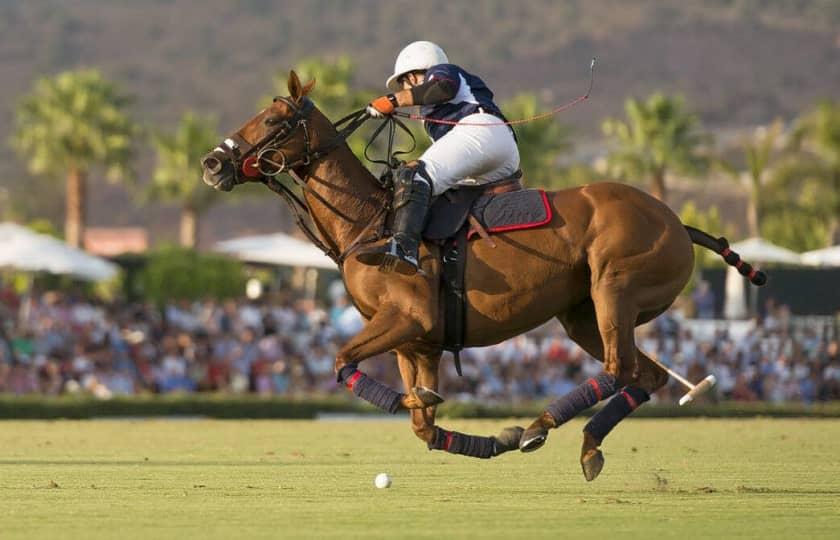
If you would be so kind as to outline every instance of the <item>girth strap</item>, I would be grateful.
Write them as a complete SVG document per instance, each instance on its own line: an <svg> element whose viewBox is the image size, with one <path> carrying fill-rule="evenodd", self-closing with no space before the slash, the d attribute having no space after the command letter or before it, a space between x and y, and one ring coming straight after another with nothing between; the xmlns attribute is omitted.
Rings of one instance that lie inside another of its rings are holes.
<svg viewBox="0 0 840 540"><path fill-rule="evenodd" d="M459 352L463 349L466 321L466 302L465 275L467 236L467 227L463 226L454 237L445 241L442 253L442 299L444 310L444 349L453 353L456 372L462 377L462 371Z"/></svg>

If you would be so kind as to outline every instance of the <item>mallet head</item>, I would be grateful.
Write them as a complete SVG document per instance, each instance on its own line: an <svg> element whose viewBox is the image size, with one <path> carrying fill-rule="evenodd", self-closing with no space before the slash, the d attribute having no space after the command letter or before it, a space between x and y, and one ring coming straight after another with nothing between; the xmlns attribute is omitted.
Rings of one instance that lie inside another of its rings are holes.
<svg viewBox="0 0 840 540"><path fill-rule="evenodd" d="M716 379L714 375L709 375L682 397L679 401L679 405L681 406L693 400L698 396L706 392L716 384Z"/></svg>

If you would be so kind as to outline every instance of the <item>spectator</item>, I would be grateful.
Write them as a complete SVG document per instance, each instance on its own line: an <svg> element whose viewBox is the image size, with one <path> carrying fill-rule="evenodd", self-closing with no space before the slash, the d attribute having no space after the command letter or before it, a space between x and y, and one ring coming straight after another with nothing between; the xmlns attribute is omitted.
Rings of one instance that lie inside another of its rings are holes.
<svg viewBox="0 0 840 540"><path fill-rule="evenodd" d="M5 328L10 346L0 347L0 392L56 394L77 390L103 396L126 394L206 391L255 392L265 395L343 392L335 381L334 362L338 349L363 326L363 319L337 286L331 290L332 303L327 310L310 300L295 300L279 290L272 301L174 302L159 310L151 305L110 303L106 305L59 293L34 294L22 326L15 317L7 318ZM694 381L714 372L719 382L713 394L722 399L812 402L840 398L840 346L834 325L799 327L787 308L769 300L761 324L736 334L733 327L720 327L709 334L671 310L638 331L639 348L680 370ZM464 377L456 377L450 355L444 355L441 366L441 391L452 399L500 400L545 399L559 396L604 368L567 337L559 323L552 322L530 332L494 346L463 350ZM395 387L401 384L392 355L365 361L365 371ZM672 380L655 398L673 403L685 391ZM695 301L699 312L703 295L701 282Z"/></svg>
<svg viewBox="0 0 840 540"><path fill-rule="evenodd" d="M698 319L711 319L715 318L716 301L714 293L711 288L708 281L704 280L699 280L696 289L692 295L692 299L695 307L695 314Z"/></svg>

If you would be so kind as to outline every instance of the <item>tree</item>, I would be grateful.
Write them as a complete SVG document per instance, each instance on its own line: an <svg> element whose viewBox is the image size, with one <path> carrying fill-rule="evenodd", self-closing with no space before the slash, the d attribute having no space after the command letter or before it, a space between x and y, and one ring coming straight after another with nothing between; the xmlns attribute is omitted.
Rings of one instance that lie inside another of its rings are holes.
<svg viewBox="0 0 840 540"><path fill-rule="evenodd" d="M780 172L779 180L798 200L811 215L823 223L826 229L824 243L830 245L840 242L840 102L824 101L797 120L791 139L791 148L798 153Z"/></svg>
<svg viewBox="0 0 840 540"><path fill-rule="evenodd" d="M301 60L294 69L302 81L317 80L311 96L317 103L320 110L331 119L335 120L351 111L365 106L372 98L371 91L364 91L354 90L352 86L355 73L355 65L348 56L340 56L334 59L329 60L313 57ZM288 72L282 70L273 77L273 84L276 95L284 95L288 93L287 88ZM265 97L264 102L270 102Z"/></svg>
<svg viewBox="0 0 840 540"><path fill-rule="evenodd" d="M760 126L753 131L752 135L742 139L740 147L743 152L743 167L725 159L716 160L716 164L745 188L748 194L747 218L750 237L762 237L762 219L772 196L774 167L781 157L781 145L784 128L782 120L777 120L768 126Z"/></svg>
<svg viewBox="0 0 840 540"><path fill-rule="evenodd" d="M187 112L180 120L173 133L162 133L154 135L152 141L157 154L157 162L151 185L146 192L146 198L158 201L178 204L181 210L180 227L180 245L193 249L197 244L200 218L210 207L218 201L218 193L204 185L201 181L202 170L200 162L202 156L220 140L214 121Z"/></svg>
<svg viewBox="0 0 840 540"><path fill-rule="evenodd" d="M708 232L714 236L731 236L732 231L732 227L727 224L724 224L717 206L711 206L704 211L698 208L692 200L684 204L679 214L680 220L685 224ZM720 257L707 249L694 245L695 261L695 266L701 269L714 266L725 266Z"/></svg>
<svg viewBox="0 0 840 540"><path fill-rule="evenodd" d="M614 149L608 156L608 164L611 174L623 179L647 181L651 194L663 201L667 201L666 177L670 171L691 175L700 172L707 163L701 152L701 147L709 138L700 132L698 119L695 115L688 112L683 97L670 97L657 92L646 100L628 99L625 104L626 120L608 119L602 125L603 132L613 141Z"/></svg>
<svg viewBox="0 0 840 540"><path fill-rule="evenodd" d="M153 301L160 305L173 300L198 300L207 298L224 299L240 296L244 292L245 278L244 269L239 261L221 255L200 253L195 250L165 246L148 254L147 260L139 277L145 299Z"/></svg>
<svg viewBox="0 0 840 540"><path fill-rule="evenodd" d="M66 180L65 238L69 244L77 247L82 244L86 219L86 193L88 176L94 167L103 166L110 180L124 179L130 176L130 165L133 155L132 140L137 131L136 126L124 111L130 101L115 84L103 78L97 70L85 70L62 72L54 77L37 80L32 92L21 100L16 112L16 126L12 144L31 172L55 178L64 176Z"/></svg>
<svg viewBox="0 0 840 540"><path fill-rule="evenodd" d="M570 140L570 130L551 117L514 126L517 137L520 156L520 166L524 173L524 179L530 186L555 187L567 187L568 183L564 183L558 161L559 156L570 151L572 147ZM536 116L542 112L535 94L523 93L502 104L501 108L509 119L514 120Z"/></svg>
<svg viewBox="0 0 840 540"><path fill-rule="evenodd" d="M723 223L717 206L711 206L705 211L700 210L692 200L684 204L679 214L680 220L685 224L706 231L715 236L721 235L731 237L732 227ZM694 245L695 269L681 294L686 294L694 290L697 280L697 270L715 267L722 267L726 266L721 258L707 249Z"/></svg>

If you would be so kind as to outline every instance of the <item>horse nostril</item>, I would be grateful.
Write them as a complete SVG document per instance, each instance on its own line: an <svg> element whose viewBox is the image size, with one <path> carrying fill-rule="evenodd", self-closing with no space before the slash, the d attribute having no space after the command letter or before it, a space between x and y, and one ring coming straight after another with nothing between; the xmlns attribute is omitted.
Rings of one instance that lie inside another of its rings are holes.
<svg viewBox="0 0 840 540"><path fill-rule="evenodd" d="M208 170L213 174L217 174L221 171L222 167L221 161L217 158L213 156L207 156L202 162L203 167Z"/></svg>

